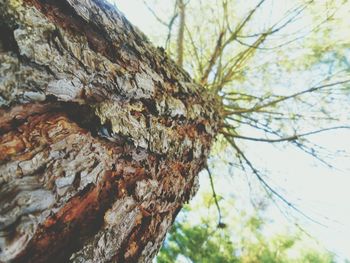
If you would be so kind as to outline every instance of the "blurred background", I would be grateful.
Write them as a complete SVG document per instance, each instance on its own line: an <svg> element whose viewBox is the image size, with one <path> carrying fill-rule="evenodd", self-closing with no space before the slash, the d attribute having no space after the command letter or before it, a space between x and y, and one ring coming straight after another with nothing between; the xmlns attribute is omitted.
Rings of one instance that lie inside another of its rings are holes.
<svg viewBox="0 0 350 263"><path fill-rule="evenodd" d="M268 0L264 1L240 0L127 0L109 0L157 46L163 49L199 83L205 88L221 97L227 113L225 124L213 147L207 169L200 174L200 189L197 195L180 213L156 261L161 262L349 262L350 254L350 133L349 129L350 101L350 2L342 0Z"/></svg>

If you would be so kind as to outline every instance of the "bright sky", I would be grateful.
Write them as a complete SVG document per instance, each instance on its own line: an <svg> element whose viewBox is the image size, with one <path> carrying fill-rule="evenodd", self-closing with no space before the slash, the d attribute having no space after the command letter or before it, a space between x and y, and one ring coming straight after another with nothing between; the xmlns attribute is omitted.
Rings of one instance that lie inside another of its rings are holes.
<svg viewBox="0 0 350 263"><path fill-rule="evenodd" d="M272 145L261 143L254 142L245 144L246 150L250 153L249 157L260 167L273 167L269 173L269 182L279 189L288 199L309 216L325 225L323 226L312 222L302 217L298 217L300 224L329 250L335 252L339 257L339 263L343 257L350 258L350 162L348 157L338 157L332 161L337 166L338 170L328 168L294 148L278 149ZM164 35L165 28L160 26L141 0L114 0L117 6L131 22L147 35L159 36ZM321 134L313 137L314 141L332 150L350 150L350 131L337 131ZM249 194L245 180L235 178L229 181L225 180L217 181L217 191L223 193L229 190L234 192L241 191L242 195L234 194L238 198L247 201ZM272 232L291 224L279 213L277 209L271 208L268 212L270 217L275 220L271 225ZM276 7L272 10L281 10L280 4L285 8L293 3L293 0L272 1ZM168 6L169 1L159 1L160 9L173 8ZM209 187L206 177L202 175L201 179L203 187ZM220 173L226 173L223 169Z"/></svg>

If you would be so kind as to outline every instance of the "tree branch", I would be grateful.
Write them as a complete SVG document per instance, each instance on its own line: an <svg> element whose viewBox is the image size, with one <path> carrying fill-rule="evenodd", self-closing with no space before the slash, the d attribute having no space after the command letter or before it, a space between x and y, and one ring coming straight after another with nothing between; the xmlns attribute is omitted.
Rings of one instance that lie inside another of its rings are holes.
<svg viewBox="0 0 350 263"><path fill-rule="evenodd" d="M233 139L226 136L225 137L226 139L229 143L237 152L243 159L245 163L246 163L253 173L261 183L263 187L268 194L268 195L271 199L271 194L272 194L282 201L284 203L295 211L309 220L317 224L327 227L323 224L317 221L306 214L289 201L283 196L279 193L266 182L260 173L253 165L250 161L236 144Z"/></svg>
<svg viewBox="0 0 350 263"><path fill-rule="evenodd" d="M204 72L200 82L202 85L206 85L209 74L213 68L216 63L217 60L227 45L236 39L237 35L252 17L253 15L258 9L265 1L266 0L261 0L255 8L251 10L247 16L238 26L234 32L231 32L230 36L227 38L225 42L223 42L223 38L226 32L226 29L220 31L216 45L213 52L211 56L207 67Z"/></svg>
<svg viewBox="0 0 350 263"><path fill-rule="evenodd" d="M219 131L224 135L229 136L233 138L248 140L262 142L274 143L277 142L294 141L302 137L308 136L332 130L343 129L350 129L350 126L338 126L334 127L331 127L317 130L301 134L298 134L290 136L277 139L272 139L258 138L252 137L242 136L238 134L234 134L227 132L223 131ZM231 127L227 127L225 128L229 128Z"/></svg>
<svg viewBox="0 0 350 263"><path fill-rule="evenodd" d="M184 40L185 20L185 5L183 1L184 0L177 0L177 5L179 9L179 13L180 17L178 33L177 40L177 64L181 67L183 66L183 62L184 44Z"/></svg>
<svg viewBox="0 0 350 263"><path fill-rule="evenodd" d="M208 174L210 182L211 189L212 191L212 195L214 199L214 202L218 212L218 225L216 225L220 228L224 228L225 226L225 225L222 221L222 217L221 210L219 205L217 196L214 184L212 175L210 170L208 166L205 167L205 168Z"/></svg>
<svg viewBox="0 0 350 263"><path fill-rule="evenodd" d="M331 83L313 87L303 91L292 94L292 95L280 97L280 98L269 102L264 104L258 105L249 109L238 109L234 111L231 111L230 114L239 114L244 113L255 112L263 108L269 107L284 101L309 93L328 87L330 87L343 84L348 83L350 82L350 79L347 79L347 80L335 82L336 83Z"/></svg>

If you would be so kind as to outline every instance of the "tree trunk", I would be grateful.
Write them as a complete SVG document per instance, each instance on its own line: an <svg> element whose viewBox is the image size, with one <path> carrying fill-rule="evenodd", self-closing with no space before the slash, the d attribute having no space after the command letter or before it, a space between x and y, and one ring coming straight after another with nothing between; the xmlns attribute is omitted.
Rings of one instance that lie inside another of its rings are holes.
<svg viewBox="0 0 350 263"><path fill-rule="evenodd" d="M127 21L115 7L101 0L0 0L0 262L150 262L159 249L167 231L184 203L195 193L198 186L198 173L205 164L210 146L219 126L218 100L193 83L189 76L168 59L161 49L154 48L140 32Z"/></svg>

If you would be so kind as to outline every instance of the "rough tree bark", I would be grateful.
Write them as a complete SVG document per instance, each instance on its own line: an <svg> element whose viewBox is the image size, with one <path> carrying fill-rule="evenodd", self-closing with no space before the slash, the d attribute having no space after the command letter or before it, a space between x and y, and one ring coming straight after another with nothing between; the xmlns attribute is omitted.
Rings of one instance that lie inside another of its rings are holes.
<svg viewBox="0 0 350 263"><path fill-rule="evenodd" d="M218 129L220 121L218 100L193 83L190 77L167 58L161 49L157 49L111 5L101 0L0 0L0 262L150 262L159 249L167 231L184 203L195 193L198 185L198 173L205 164L211 143Z"/></svg>

